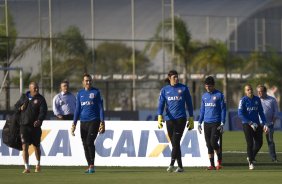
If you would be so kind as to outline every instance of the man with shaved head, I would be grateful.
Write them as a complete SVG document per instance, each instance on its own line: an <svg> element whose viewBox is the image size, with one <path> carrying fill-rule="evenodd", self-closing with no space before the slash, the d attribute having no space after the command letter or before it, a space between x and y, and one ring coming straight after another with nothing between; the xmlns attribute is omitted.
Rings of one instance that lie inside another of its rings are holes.
<svg viewBox="0 0 282 184"><path fill-rule="evenodd" d="M22 95L21 97L15 105L16 109L20 111L20 133L23 151L23 158L25 166L23 173L30 173L29 159L29 155L28 151L29 145L33 145L37 162L37 164L35 168L35 172L41 172L40 163L40 158L41 156L40 143L42 131L41 128L42 123L46 116L47 112L47 104L45 99L39 92L39 88L37 82L30 82L29 87L29 91Z"/></svg>

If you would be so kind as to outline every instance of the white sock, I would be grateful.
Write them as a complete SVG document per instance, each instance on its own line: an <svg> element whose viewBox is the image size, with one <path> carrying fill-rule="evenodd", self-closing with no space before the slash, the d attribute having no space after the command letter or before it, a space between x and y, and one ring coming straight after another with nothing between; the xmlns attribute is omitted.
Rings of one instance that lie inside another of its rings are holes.
<svg viewBox="0 0 282 184"><path fill-rule="evenodd" d="M29 164L23 164L25 165L25 169L29 170L30 169Z"/></svg>
<svg viewBox="0 0 282 184"><path fill-rule="evenodd" d="M40 166L40 161L41 160L37 161L37 166Z"/></svg>

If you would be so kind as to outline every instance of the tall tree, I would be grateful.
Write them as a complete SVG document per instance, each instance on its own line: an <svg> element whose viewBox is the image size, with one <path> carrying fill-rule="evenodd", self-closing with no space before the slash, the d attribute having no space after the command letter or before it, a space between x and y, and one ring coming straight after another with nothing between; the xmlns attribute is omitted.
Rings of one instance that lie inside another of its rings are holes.
<svg viewBox="0 0 282 184"><path fill-rule="evenodd" d="M150 53L150 56L155 57L163 48L162 42L156 42L153 40L162 40L165 42L170 42L174 41L170 38L168 37L163 37L163 35L168 35L172 30L173 28L175 33L174 44L175 57L179 59L182 64L184 65L183 70L184 75L185 75L183 83L187 84L187 74L191 72L191 63L196 54L209 47L199 42L192 42L190 33L185 22L180 18L178 17L174 17L174 28L170 26L163 26L163 24L168 25L172 24L171 23L171 19L167 19L163 22L159 23L159 24L153 37L150 42L146 45L145 50L145 51ZM164 44L164 48L170 55L172 54L172 50L171 45L167 44ZM162 34L164 30L165 34Z"/></svg>

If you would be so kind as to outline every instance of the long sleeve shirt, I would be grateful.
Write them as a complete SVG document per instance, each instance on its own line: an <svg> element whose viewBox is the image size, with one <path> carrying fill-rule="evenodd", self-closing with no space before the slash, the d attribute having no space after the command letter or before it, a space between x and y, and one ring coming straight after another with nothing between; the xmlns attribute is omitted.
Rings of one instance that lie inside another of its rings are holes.
<svg viewBox="0 0 282 184"><path fill-rule="evenodd" d="M58 93L53 99L53 111L55 116L62 115L67 115L74 114L75 109L76 105L76 97L71 93L70 92L64 93L60 92L62 93Z"/></svg>
<svg viewBox="0 0 282 184"><path fill-rule="evenodd" d="M243 97L242 97L239 103L238 112L238 114L243 124L247 123L251 123L251 122L259 124L260 123L263 125L265 125L266 121L261 102L260 98L256 96L253 96L253 98L250 98L246 96L245 96ZM261 118L261 123L260 121Z"/></svg>
<svg viewBox="0 0 282 184"><path fill-rule="evenodd" d="M158 115L162 115L165 107L166 111L165 120L173 120L183 118L187 118L185 104L188 109L189 116L192 117L193 115L193 108L192 101L189 89L188 87L182 84L179 83L174 86L168 85L162 88L160 94L159 98L158 111Z"/></svg>
<svg viewBox="0 0 282 184"><path fill-rule="evenodd" d="M76 125L79 118L81 122L95 121L99 121L103 122L104 120L104 115L103 100L101 96L100 91L96 88L91 88L90 90L86 90L84 89L80 90L77 94L76 101L76 108L74 116L74 124Z"/></svg>
<svg viewBox="0 0 282 184"><path fill-rule="evenodd" d="M201 103L200 114L199 122L201 125L203 121L206 123L216 123L220 122L224 124L225 124L226 112L226 106L223 93L217 90L212 91L214 92L207 92L202 95L202 99Z"/></svg>
<svg viewBox="0 0 282 184"><path fill-rule="evenodd" d="M260 98L262 105L266 120L267 125L269 125L269 126L273 124L273 122L277 116L278 110L278 105L276 99L272 97L267 95L266 98Z"/></svg>

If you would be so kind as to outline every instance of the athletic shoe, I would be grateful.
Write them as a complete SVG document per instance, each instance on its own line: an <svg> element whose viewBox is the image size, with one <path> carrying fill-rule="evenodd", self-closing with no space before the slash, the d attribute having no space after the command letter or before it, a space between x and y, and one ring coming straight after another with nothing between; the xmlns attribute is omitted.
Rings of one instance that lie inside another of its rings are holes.
<svg viewBox="0 0 282 184"><path fill-rule="evenodd" d="M216 170L219 170L223 168L221 165L217 165L216 168Z"/></svg>
<svg viewBox="0 0 282 184"><path fill-rule="evenodd" d="M174 166L170 166L167 168L167 172L173 172Z"/></svg>
<svg viewBox="0 0 282 184"><path fill-rule="evenodd" d="M249 169L252 170L254 169L254 165L253 164L249 164Z"/></svg>
<svg viewBox="0 0 282 184"><path fill-rule="evenodd" d="M24 171L22 173L26 174L31 172L30 171L29 169L24 169Z"/></svg>
<svg viewBox="0 0 282 184"><path fill-rule="evenodd" d="M209 170L215 170L217 169L213 166L210 166L206 169Z"/></svg>
<svg viewBox="0 0 282 184"><path fill-rule="evenodd" d="M278 163L278 160L276 159L272 159L272 162L277 163Z"/></svg>
<svg viewBox="0 0 282 184"><path fill-rule="evenodd" d="M180 172L184 172L184 169L179 167L178 166L174 172L177 172L175 173Z"/></svg>
<svg viewBox="0 0 282 184"><path fill-rule="evenodd" d="M41 172L41 166L37 165L35 168L35 173L37 173Z"/></svg>
<svg viewBox="0 0 282 184"><path fill-rule="evenodd" d="M94 167L90 167L84 172L90 174L95 173L95 168Z"/></svg>

